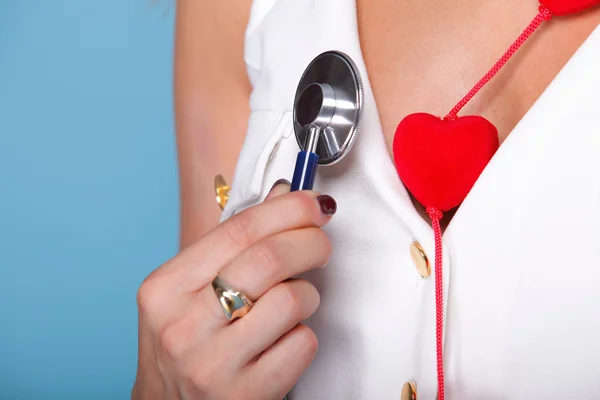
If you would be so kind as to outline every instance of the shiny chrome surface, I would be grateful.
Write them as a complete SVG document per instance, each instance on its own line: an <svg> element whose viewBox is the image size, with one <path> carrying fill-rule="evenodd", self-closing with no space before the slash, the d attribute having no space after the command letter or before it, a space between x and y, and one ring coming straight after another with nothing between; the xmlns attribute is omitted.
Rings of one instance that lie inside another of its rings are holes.
<svg viewBox="0 0 600 400"><path fill-rule="evenodd" d="M298 123L304 127L315 126L324 129L330 125L336 110L336 99L334 90L329 84L312 83L305 88L297 99L295 119Z"/></svg>
<svg viewBox="0 0 600 400"><path fill-rule="evenodd" d="M294 128L298 144L301 149L308 151L311 126L320 128L320 134L316 149L320 165L330 165L340 160L348 151L354 143L362 115L363 101L364 94L362 82L357 68L353 61L345 54L337 51L331 51L320 54L312 61L303 74L298 86L294 103Z"/></svg>
<svg viewBox="0 0 600 400"><path fill-rule="evenodd" d="M316 153L322 129L316 126L312 126L311 128L310 126L309 133L307 139L306 149L304 150L314 153Z"/></svg>

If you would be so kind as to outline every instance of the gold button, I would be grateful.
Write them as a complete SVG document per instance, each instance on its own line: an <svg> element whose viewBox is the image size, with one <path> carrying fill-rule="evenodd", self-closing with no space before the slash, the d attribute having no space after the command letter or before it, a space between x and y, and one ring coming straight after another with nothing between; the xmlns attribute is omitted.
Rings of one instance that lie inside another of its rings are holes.
<svg viewBox="0 0 600 400"><path fill-rule="evenodd" d="M411 381L410 381L406 383L405 383L402 390L401 396L401 400L417 400L417 398L416 383Z"/></svg>
<svg viewBox="0 0 600 400"><path fill-rule="evenodd" d="M215 183L216 200L222 210L227 203L229 196L229 192L230 188L225 181L222 175L216 175L214 185Z"/></svg>
<svg viewBox="0 0 600 400"><path fill-rule="evenodd" d="M416 267L419 273L423 278L428 278L431 274L431 270L429 261L427 256L422 246L416 241L410 245L411 256Z"/></svg>

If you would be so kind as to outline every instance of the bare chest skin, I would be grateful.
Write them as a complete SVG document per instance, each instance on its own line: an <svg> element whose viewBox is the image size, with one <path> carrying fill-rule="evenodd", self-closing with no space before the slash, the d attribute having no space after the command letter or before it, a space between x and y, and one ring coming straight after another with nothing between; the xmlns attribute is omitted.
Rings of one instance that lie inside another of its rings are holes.
<svg viewBox="0 0 600 400"><path fill-rule="evenodd" d="M423 112L444 116L472 87L489 69L512 43L537 13L538 2L534 0L481 1L477 0L357 0L359 33L363 52L390 156L395 129L400 120L410 113ZM504 68L463 110L459 115L475 114L483 116L497 126L501 143L505 139L583 42L600 22L600 8L575 16L555 18L541 27Z"/></svg>

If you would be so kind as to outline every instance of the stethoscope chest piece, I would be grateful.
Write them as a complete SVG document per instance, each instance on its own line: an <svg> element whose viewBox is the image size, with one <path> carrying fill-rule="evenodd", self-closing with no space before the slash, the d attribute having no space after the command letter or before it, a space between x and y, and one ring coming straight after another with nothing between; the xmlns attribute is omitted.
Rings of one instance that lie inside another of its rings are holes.
<svg viewBox="0 0 600 400"><path fill-rule="evenodd" d="M296 139L301 150L318 155L317 164L322 165L331 165L343 158L354 144L362 114L363 102L363 87L359 71L350 57L343 53L336 51L328 51L317 56L307 67L298 85L294 102L294 127Z"/></svg>

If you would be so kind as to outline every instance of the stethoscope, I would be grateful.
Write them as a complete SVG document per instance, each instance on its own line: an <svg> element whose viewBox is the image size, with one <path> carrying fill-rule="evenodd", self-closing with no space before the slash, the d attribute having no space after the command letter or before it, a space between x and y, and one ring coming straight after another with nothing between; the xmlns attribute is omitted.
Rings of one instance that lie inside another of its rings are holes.
<svg viewBox="0 0 600 400"><path fill-rule="evenodd" d="M362 117L364 90L360 74L355 64L349 56L339 51L329 51L319 55L308 65L301 78L296 91L293 110L293 122L296 140L301 150L298 154L291 185L292 191L313 189L317 169L319 165L331 165L341 160L351 149L356 139Z"/></svg>
<svg viewBox="0 0 600 400"><path fill-rule="evenodd" d="M338 51L329 51L319 55L308 65L301 78L296 91L293 112L293 121L296 140L301 150L298 154L291 185L291 191L304 190L313 190L318 165L331 165L341 160L351 149L356 139L362 117L364 90L360 74L355 64L349 56Z"/></svg>

